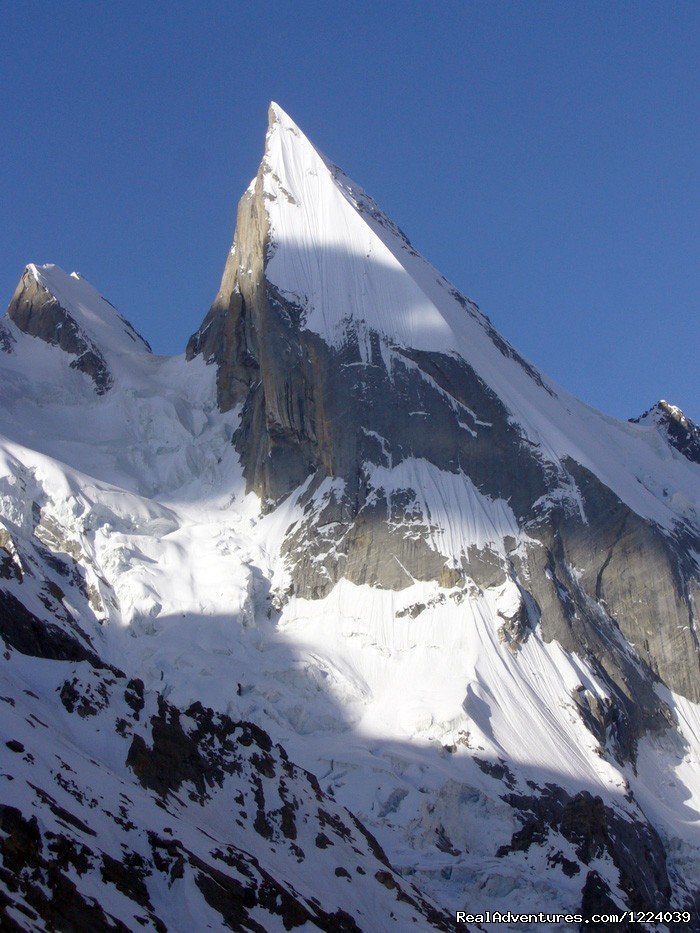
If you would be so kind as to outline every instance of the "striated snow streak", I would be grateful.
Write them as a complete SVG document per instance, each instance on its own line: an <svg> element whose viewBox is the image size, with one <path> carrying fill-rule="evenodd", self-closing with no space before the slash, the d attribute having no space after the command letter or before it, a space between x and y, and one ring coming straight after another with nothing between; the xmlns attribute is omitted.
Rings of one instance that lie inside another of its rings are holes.
<svg viewBox="0 0 700 933"><path fill-rule="evenodd" d="M509 536L517 540L520 536L517 520L508 503L502 499L493 499L480 493L464 472L453 473L441 470L427 460L409 457L393 468L366 463L364 467L369 487L377 492L381 490L389 497L396 492L407 491L414 496L416 524L427 526L426 539L434 550L457 562L472 546L479 550L489 546L504 555L504 539Z"/></svg>

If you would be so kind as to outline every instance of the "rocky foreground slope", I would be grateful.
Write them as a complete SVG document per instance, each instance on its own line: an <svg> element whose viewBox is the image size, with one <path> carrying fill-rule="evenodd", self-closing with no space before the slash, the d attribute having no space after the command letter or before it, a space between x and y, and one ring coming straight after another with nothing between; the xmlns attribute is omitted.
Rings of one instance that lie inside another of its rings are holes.
<svg viewBox="0 0 700 933"><path fill-rule="evenodd" d="M700 540L698 427L665 401L634 422L621 423L587 407L542 375L499 335L487 317L428 264L366 194L314 148L285 113L272 104L263 163L239 205L235 238L214 305L180 358L157 357L127 322L83 279L52 266L28 266L0 326L0 627L4 640L0 911L9 929L287 929L307 923L328 930L446 929L455 910L687 909L698 902L700 861L700 663L697 617Z"/></svg>

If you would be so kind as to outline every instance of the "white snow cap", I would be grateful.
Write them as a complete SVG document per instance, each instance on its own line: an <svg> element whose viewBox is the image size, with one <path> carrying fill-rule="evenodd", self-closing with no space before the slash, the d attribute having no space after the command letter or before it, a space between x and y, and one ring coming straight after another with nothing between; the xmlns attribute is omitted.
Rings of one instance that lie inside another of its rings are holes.
<svg viewBox="0 0 700 933"><path fill-rule="evenodd" d="M374 329L394 342L416 348L450 352L459 344L458 328L465 311L442 287L438 292L444 306L439 308L430 290L437 287L438 273L415 254L394 224L379 209L363 190L327 159L314 146L278 104L271 103L263 167L266 202L275 252L267 267L267 277L293 301L307 310L306 326L335 346L342 342L347 324Z"/></svg>
<svg viewBox="0 0 700 933"><path fill-rule="evenodd" d="M274 101L270 101L269 110L268 114L270 128L275 123L280 123L285 129L292 129L300 132L298 127L282 107Z"/></svg>

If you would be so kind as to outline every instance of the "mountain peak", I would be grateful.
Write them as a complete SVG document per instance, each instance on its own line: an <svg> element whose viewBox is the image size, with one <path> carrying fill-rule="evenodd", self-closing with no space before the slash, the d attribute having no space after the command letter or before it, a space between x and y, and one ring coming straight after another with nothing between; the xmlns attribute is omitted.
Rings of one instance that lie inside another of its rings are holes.
<svg viewBox="0 0 700 933"><path fill-rule="evenodd" d="M281 106L274 101L271 101L268 110L268 125L271 129L275 124L280 124L282 127L295 130L299 133L299 129L297 125Z"/></svg>
<svg viewBox="0 0 700 933"><path fill-rule="evenodd" d="M273 100L268 109L268 129L265 141L265 150L262 163L262 169L268 180L265 190L269 197L277 193L274 187L293 184L300 167L308 171L317 171L326 164L322 156L292 118ZM301 192L297 189L296 196L300 196Z"/></svg>
<svg viewBox="0 0 700 933"><path fill-rule="evenodd" d="M691 423L682 410L677 406L673 405L664 399L660 399L654 407L685 426Z"/></svg>
<svg viewBox="0 0 700 933"><path fill-rule="evenodd" d="M103 394L113 385L113 374L107 360L117 355L151 353L150 346L104 297L77 272L67 273L55 264L38 265L30 263L25 268L8 308L7 317L21 332L44 341L75 357L70 366L90 376L98 394Z"/></svg>
<svg viewBox="0 0 700 933"><path fill-rule="evenodd" d="M104 349L116 352L151 352L150 346L108 300L103 296L78 272L67 273L56 264L37 265L29 263L25 271L69 313L80 327Z"/></svg>
<svg viewBox="0 0 700 933"><path fill-rule="evenodd" d="M292 118L273 100L268 107L268 128L265 141L265 153L263 159L263 167L267 166L282 179L286 177L294 162L294 157L312 161L316 158L323 162L325 161L308 138Z"/></svg>
<svg viewBox="0 0 700 933"><path fill-rule="evenodd" d="M362 189L326 158L279 106L271 104L271 119L261 171L262 196L269 229L269 259L265 270L267 279L303 314L305 326L335 347L344 342L348 328L378 332L390 341L415 348L449 351L458 343L453 325L464 313L441 288L439 296L416 280L415 271L426 273L435 285L436 271L422 260L419 269L408 268L408 258L417 258L406 239ZM437 305L447 297L448 313Z"/></svg>
<svg viewBox="0 0 700 933"><path fill-rule="evenodd" d="M638 418L630 419L633 423L656 426L668 442L672 446L692 462L700 463L700 428L677 406L671 404L662 398Z"/></svg>

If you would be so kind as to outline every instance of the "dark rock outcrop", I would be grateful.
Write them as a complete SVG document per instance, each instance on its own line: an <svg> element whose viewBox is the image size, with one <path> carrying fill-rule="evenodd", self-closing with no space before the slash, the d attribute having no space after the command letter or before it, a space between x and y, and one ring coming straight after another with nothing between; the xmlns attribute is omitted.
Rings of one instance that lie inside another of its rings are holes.
<svg viewBox="0 0 700 933"><path fill-rule="evenodd" d="M40 620L28 610L18 598L11 593L0 589L0 637L14 649L25 655L55 660L78 661L85 661L97 667L104 666L98 656L77 639L58 626Z"/></svg>
<svg viewBox="0 0 700 933"><path fill-rule="evenodd" d="M13 352L13 346L16 342L15 338L5 323L0 320L0 351L4 352L9 354Z"/></svg>
<svg viewBox="0 0 700 933"><path fill-rule="evenodd" d="M630 419L631 423L655 424L671 446L692 462L700 465L700 428L677 407L670 404L664 400L660 400L657 404L637 418Z"/></svg>
<svg viewBox="0 0 700 933"><path fill-rule="evenodd" d="M627 898L628 906L636 910L651 910L670 909L671 887L668 876L665 851L657 832L650 823L642 821L637 813L622 814L604 803L602 799L585 791L572 795L554 784L547 784L530 797L510 793L503 798L521 814L522 828L515 832L509 845L501 847L496 854L503 859L516 852L527 852L531 846L555 845L556 834L573 845L578 862L587 866L600 858L610 858L619 873L621 887ZM582 894L584 905L589 902L593 893L589 873L585 878ZM561 858L563 871L567 866Z"/></svg>

